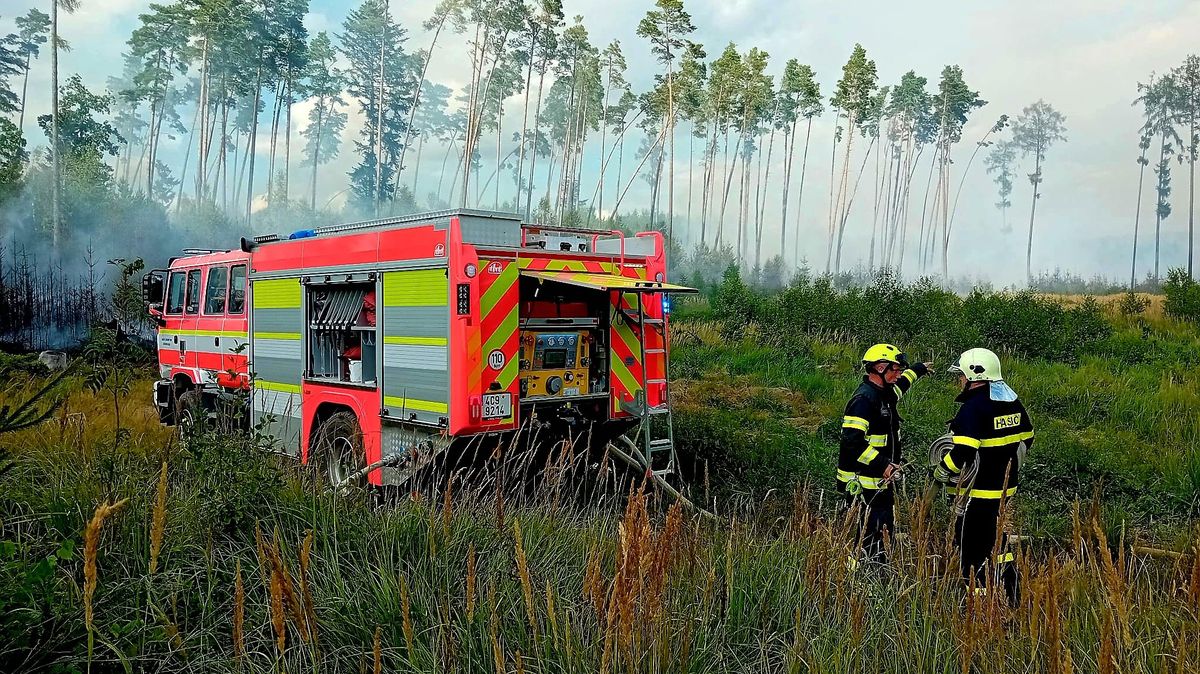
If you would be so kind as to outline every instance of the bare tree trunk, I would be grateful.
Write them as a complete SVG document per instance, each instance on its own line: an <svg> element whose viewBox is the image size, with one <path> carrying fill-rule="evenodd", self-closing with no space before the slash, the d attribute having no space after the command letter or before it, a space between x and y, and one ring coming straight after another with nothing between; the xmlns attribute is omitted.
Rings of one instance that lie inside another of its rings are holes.
<svg viewBox="0 0 1200 674"><path fill-rule="evenodd" d="M1139 161L1140 166L1136 208L1135 213L1135 221L1131 261L1130 291L1132 292L1136 285L1136 261L1138 238L1140 219L1140 211L1142 198L1144 178L1144 173L1147 163L1145 158L1146 154L1146 148L1143 148Z"/></svg>
<svg viewBox="0 0 1200 674"><path fill-rule="evenodd" d="M60 159L61 147L59 131L59 120L60 108L59 104L58 63L58 0L51 0L51 68L52 72L51 117L52 189L52 220L51 225L53 254L57 257L60 251L61 227L60 206L61 198L61 164Z"/></svg>
<svg viewBox="0 0 1200 674"><path fill-rule="evenodd" d="M812 117L808 117L806 135L802 157L801 173L798 188L798 199L796 211L795 244L794 254L797 264L799 264L800 230L800 218L803 212L802 208L806 170L812 124Z"/></svg>
<svg viewBox="0 0 1200 674"><path fill-rule="evenodd" d="M374 217L379 217L381 201L383 153L383 111L385 107L386 83L386 50L390 0L384 0L384 10L381 29L381 41L379 59L379 93L377 103L377 113L375 135L375 170L374 193Z"/></svg>
<svg viewBox="0 0 1200 674"><path fill-rule="evenodd" d="M1195 278L1193 271L1195 195L1195 175L1197 127L1195 118L1196 108L1196 101L1189 101L1189 155L1188 159L1189 169L1189 207L1188 230L1188 265L1187 270L1189 278Z"/></svg>
<svg viewBox="0 0 1200 674"><path fill-rule="evenodd" d="M502 149L502 139L503 99L498 96L497 107L496 132L496 175L498 175L501 169L502 161L501 155ZM500 182L497 178L494 195L494 210L499 211L500 207Z"/></svg>
<svg viewBox="0 0 1200 674"><path fill-rule="evenodd" d="M537 30L536 25L531 32L531 40L529 52L529 60L527 66L527 75L525 83L522 128L520 137L519 156L516 174L517 178L515 205L514 211L521 213L521 199L524 189L524 165L527 139L528 115L530 92L532 85L532 75L534 56L537 44Z"/></svg>
<svg viewBox="0 0 1200 674"><path fill-rule="evenodd" d="M1037 176L1037 181L1033 185L1033 197L1031 202L1031 206L1027 247L1027 282L1032 282L1031 265L1031 259L1034 221L1037 201L1039 199L1040 171L1040 152L1035 153L1035 168L1034 175ZM1157 239L1156 242L1156 266L1155 273L1156 279L1158 274L1157 263Z"/></svg>
<svg viewBox="0 0 1200 674"><path fill-rule="evenodd" d="M400 175L404 169L404 163L408 146L412 139L413 127L416 112L420 104L420 97L434 49L449 13L444 13L436 25L429 49L423 62L411 102L403 143L401 147L395 179L395 191L399 192L400 180ZM416 182L414 178L413 186L414 200L416 189Z"/></svg>
<svg viewBox="0 0 1200 674"><path fill-rule="evenodd" d="M24 67L24 73L21 98L18 128L23 130L23 122L25 114L29 74L31 66L31 53L27 52Z"/></svg>
<svg viewBox="0 0 1200 674"><path fill-rule="evenodd" d="M1159 268L1160 258L1160 240L1162 213L1156 201L1155 249L1154 272L1154 277L1156 280L1160 278ZM1160 139L1160 161L1158 166L1160 171L1166 161L1166 133L1165 130ZM1161 185L1162 179L1160 175L1159 181ZM1035 183L1035 199L1037 185ZM1158 200L1161 200L1161 195Z"/></svg>
<svg viewBox="0 0 1200 674"><path fill-rule="evenodd" d="M242 164L248 164L246 204L246 222L248 226L252 221L252 208L254 192L253 188L254 182L255 147L259 113L258 109L260 100L262 85L262 50L260 49L258 56L258 63L252 110L252 117L251 130L247 147L247 157Z"/></svg>
<svg viewBox="0 0 1200 674"><path fill-rule="evenodd" d="M283 183L283 191L282 193L285 203L289 200L290 174L290 155L292 116L292 110L293 106L291 85L290 80L287 85L286 104L285 138L284 145L285 150L284 154Z"/></svg>
<svg viewBox="0 0 1200 674"><path fill-rule="evenodd" d="M784 127L784 145L785 150L783 185L781 203L781 219L779 253L780 257L786 258L787 207L788 203L794 157L795 134L796 126L794 121Z"/></svg>
<svg viewBox="0 0 1200 674"><path fill-rule="evenodd" d="M419 170L421 165L421 160L423 147L427 134L423 131L417 135L417 145L418 143L417 156L414 165L413 177L411 191L415 202L418 189Z"/></svg>
<svg viewBox="0 0 1200 674"><path fill-rule="evenodd" d="M282 110L284 82L280 80L275 86L272 114L271 136L269 150L267 194L267 204L271 204L274 196L276 179L275 170L276 163L278 134Z"/></svg>
<svg viewBox="0 0 1200 674"><path fill-rule="evenodd" d="M624 189L619 195L614 207L614 214L619 208L620 204L632 184L636 179L639 172L649 158L663 141L665 134L665 128L664 132L660 134L654 143L650 147L639 163L635 168L632 173L629 181L626 185Z"/></svg>
<svg viewBox="0 0 1200 674"><path fill-rule="evenodd" d="M537 100L535 114L533 134L534 138L534 144L530 159L529 180L527 186L525 219L530 221L532 210L532 199L534 178L535 174L540 124L544 79L547 67L547 61L544 57L540 68Z"/></svg>
<svg viewBox="0 0 1200 674"><path fill-rule="evenodd" d="M314 150L312 160L311 182L310 189L310 210L315 212L315 208L317 185L317 173L320 162L319 155L321 147L325 114L325 102L323 99L318 101L318 117L316 121L316 129L314 141Z"/></svg>
<svg viewBox="0 0 1200 674"><path fill-rule="evenodd" d="M865 168L877 140L873 137L871 142L868 146L868 150L864 156L855 180L852 190L849 192L838 229L837 236L837 253L835 263L835 273L840 272L840 264L842 247L844 238L844 234L853 202L856 196Z"/></svg>
<svg viewBox="0 0 1200 674"><path fill-rule="evenodd" d="M192 146L192 140L195 135L201 108L199 106L194 114L192 125L190 127L183 165L180 174L174 209L177 215L180 211L182 195L186 181L186 173L188 168ZM201 129L201 142L203 142L203 129ZM199 169L196 173L203 173Z"/></svg>

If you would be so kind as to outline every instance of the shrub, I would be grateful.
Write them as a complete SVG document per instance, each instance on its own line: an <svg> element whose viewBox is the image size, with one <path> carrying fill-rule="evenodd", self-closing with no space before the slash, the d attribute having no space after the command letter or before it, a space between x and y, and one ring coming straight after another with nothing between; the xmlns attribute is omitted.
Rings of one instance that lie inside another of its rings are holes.
<svg viewBox="0 0 1200 674"><path fill-rule="evenodd" d="M1131 290L1123 295L1117 304L1117 308L1120 314L1127 317L1138 316L1142 314L1150 305L1150 300L1137 294Z"/></svg>
<svg viewBox="0 0 1200 674"><path fill-rule="evenodd" d="M249 433L238 431L229 432L202 426L188 439L187 450L190 459L187 463L187 475L203 494L208 506L198 516L211 531L229 533L253 527L254 522L270 515L284 482L278 465L279 461L271 446L271 438L266 435L264 428L254 428Z"/></svg>
<svg viewBox="0 0 1200 674"><path fill-rule="evenodd" d="M767 343L780 347L802 335L862 344L878 342L902 343L907 350L954 351L978 344L1024 356L1074 362L1081 351L1108 337L1112 331L1099 304L1089 297L1072 309L1028 291L1012 294L976 290L964 299L935 285L929 278L908 285L886 270L877 273L869 285L838 290L831 277L810 278L801 274L782 292L762 297L743 283L735 267L730 267L711 301L716 317L722 321L726 339L736 338L750 322L761 324Z"/></svg>
<svg viewBox="0 0 1200 674"><path fill-rule="evenodd" d="M1200 322L1200 285L1181 268L1174 268L1168 271L1167 280L1163 287L1166 298L1164 308L1168 315L1178 319L1193 322Z"/></svg>

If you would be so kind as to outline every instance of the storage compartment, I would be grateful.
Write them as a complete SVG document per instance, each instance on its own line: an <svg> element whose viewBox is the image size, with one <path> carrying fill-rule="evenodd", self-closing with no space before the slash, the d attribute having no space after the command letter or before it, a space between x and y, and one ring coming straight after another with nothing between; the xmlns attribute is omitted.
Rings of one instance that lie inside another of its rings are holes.
<svg viewBox="0 0 1200 674"><path fill-rule="evenodd" d="M307 325L308 363L306 378L369 385L375 385L378 356L375 308L375 283L341 283L313 285L307 287L308 320Z"/></svg>
<svg viewBox="0 0 1200 674"><path fill-rule="evenodd" d="M591 397L606 397L608 393L608 291L575 287L523 277L521 281L519 378L521 400L526 401L568 400Z"/></svg>

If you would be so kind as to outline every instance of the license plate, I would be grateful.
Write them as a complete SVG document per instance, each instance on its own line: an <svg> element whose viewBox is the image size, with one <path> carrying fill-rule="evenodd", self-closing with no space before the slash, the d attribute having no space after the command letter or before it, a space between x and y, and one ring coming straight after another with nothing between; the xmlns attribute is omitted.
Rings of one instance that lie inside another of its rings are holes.
<svg viewBox="0 0 1200 674"><path fill-rule="evenodd" d="M484 394L482 402L482 415L484 419L493 419L506 418L512 415L512 393L503 393L501 394Z"/></svg>

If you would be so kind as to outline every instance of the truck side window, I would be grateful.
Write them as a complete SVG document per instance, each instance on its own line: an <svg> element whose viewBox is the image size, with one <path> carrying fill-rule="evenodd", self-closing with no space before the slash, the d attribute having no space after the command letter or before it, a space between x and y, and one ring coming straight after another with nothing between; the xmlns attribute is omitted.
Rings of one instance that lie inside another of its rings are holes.
<svg viewBox="0 0 1200 674"><path fill-rule="evenodd" d="M196 314L199 310L200 286L200 269L195 269L187 272L187 282L185 314Z"/></svg>
<svg viewBox="0 0 1200 674"><path fill-rule="evenodd" d="M204 313L211 315L224 314L226 305L227 293L228 268L222 266L209 268L204 297Z"/></svg>
<svg viewBox="0 0 1200 674"><path fill-rule="evenodd" d="M166 311L167 314L182 314L185 295L185 272L178 271L170 273Z"/></svg>
<svg viewBox="0 0 1200 674"><path fill-rule="evenodd" d="M244 314L246 283L246 265L234 265L231 270L231 274L230 291L228 303L228 314Z"/></svg>

